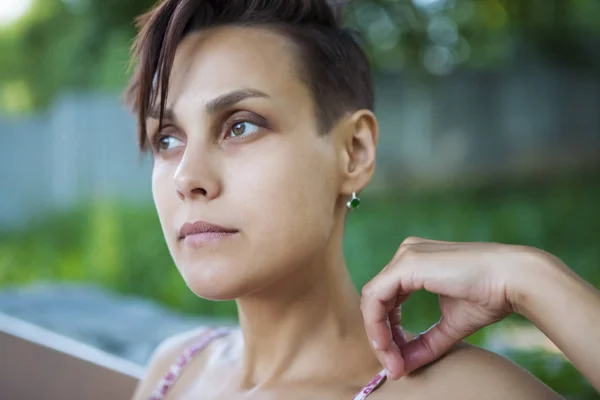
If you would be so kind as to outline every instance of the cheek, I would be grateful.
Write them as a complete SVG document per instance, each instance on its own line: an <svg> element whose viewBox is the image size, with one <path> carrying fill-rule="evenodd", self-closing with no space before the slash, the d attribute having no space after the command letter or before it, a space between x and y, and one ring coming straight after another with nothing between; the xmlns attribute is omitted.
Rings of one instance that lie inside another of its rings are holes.
<svg viewBox="0 0 600 400"><path fill-rule="evenodd" d="M169 222L171 220L175 210L175 203L177 200L177 195L173 185L173 171L168 165L161 163L155 163L152 173L152 193L154 202L160 222L168 244L172 238L172 234L168 234Z"/></svg>
<svg viewBox="0 0 600 400"><path fill-rule="evenodd" d="M246 219L253 219L245 222L253 236L256 249L271 257L297 256L298 251L310 252L310 248L323 244L332 230L336 197L334 161L327 146L317 143L280 146L272 151L261 151L262 156L250 165L245 166L242 173L238 175L240 187L244 188L237 196Z"/></svg>

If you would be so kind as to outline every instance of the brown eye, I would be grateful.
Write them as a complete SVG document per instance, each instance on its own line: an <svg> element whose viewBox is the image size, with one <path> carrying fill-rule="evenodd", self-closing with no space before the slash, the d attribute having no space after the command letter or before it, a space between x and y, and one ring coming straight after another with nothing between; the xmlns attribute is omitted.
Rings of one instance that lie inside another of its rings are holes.
<svg viewBox="0 0 600 400"><path fill-rule="evenodd" d="M166 151L182 145L182 142L178 139L172 136L166 135L162 135L158 138L157 143L157 150L160 151Z"/></svg>
<svg viewBox="0 0 600 400"><path fill-rule="evenodd" d="M243 122L238 122L233 124L230 129L226 137L235 137L248 136L253 134L257 132L260 128L255 124L245 121L241 121Z"/></svg>
<svg viewBox="0 0 600 400"><path fill-rule="evenodd" d="M232 127L232 131L233 136L238 136L243 135L246 129L246 124L242 122L243 123L237 123Z"/></svg>

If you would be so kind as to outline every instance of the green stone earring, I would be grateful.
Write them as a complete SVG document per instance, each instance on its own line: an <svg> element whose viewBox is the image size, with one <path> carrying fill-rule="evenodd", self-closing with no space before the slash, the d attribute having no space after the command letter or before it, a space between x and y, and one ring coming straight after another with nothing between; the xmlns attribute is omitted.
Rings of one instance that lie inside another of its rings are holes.
<svg viewBox="0 0 600 400"><path fill-rule="evenodd" d="M360 198L358 197L357 196L355 192L353 190L351 199L348 201L346 205L349 210L353 210L359 208L360 204Z"/></svg>

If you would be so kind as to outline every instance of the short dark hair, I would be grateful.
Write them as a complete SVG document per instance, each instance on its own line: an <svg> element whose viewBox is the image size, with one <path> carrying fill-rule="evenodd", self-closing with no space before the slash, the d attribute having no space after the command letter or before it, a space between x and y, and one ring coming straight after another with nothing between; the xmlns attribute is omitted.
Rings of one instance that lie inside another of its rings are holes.
<svg viewBox="0 0 600 400"><path fill-rule="evenodd" d="M312 92L319 132L328 132L344 113L361 109L373 109L374 98L371 71L367 58L357 41L356 32L339 26L340 9L323 0L163 0L153 9L137 18L137 25L140 30L133 47L132 62L138 64L126 92L126 101L138 117L138 141L141 151L146 150L148 145L146 126L146 120L151 109L159 98L159 122L161 126L167 95L170 75L177 47L186 35L196 31L218 26L262 26L275 29L294 43L298 50L299 75Z"/></svg>

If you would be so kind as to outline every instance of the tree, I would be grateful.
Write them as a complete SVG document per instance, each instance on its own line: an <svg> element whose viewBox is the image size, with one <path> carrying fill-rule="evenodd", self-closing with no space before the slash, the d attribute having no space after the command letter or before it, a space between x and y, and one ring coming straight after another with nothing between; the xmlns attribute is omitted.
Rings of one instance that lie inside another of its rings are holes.
<svg viewBox="0 0 600 400"><path fill-rule="evenodd" d="M596 51L600 44L600 3L596 0L464 0L356 0L349 2L345 14L346 22L363 34L365 48L376 69L393 72L417 73L423 75L447 75L460 68L487 69L505 66L515 58L531 57L544 58L551 63L597 71L600 67L600 53ZM0 31L0 89L6 106L7 100L15 111L36 110L48 105L61 90L120 89L126 82L128 51L135 33L132 21L138 15L152 7L154 0L36 0L27 16L13 26Z"/></svg>

